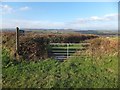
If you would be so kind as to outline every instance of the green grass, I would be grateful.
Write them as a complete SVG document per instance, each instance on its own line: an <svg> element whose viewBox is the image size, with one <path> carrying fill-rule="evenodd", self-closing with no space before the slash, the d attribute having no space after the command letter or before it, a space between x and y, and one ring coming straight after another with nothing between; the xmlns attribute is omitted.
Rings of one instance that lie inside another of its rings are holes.
<svg viewBox="0 0 120 90"><path fill-rule="evenodd" d="M68 46L71 47L82 47L82 44L78 43L79 44L69 44ZM67 47L67 45L68 44L61 45L63 44L58 44L56 45L52 45L50 46L57 47Z"/></svg>
<svg viewBox="0 0 120 90"><path fill-rule="evenodd" d="M52 49L67 49L67 47L52 47ZM68 49L83 49L83 47L68 47Z"/></svg>
<svg viewBox="0 0 120 90"><path fill-rule="evenodd" d="M60 45L51 45L51 49L64 49L62 50L70 49L68 50L73 49L77 49L75 50L80 49L84 49L86 47L84 47L80 44L75 44L69 45L67 48L67 45L62 45L58 44Z"/></svg>
<svg viewBox="0 0 120 90"><path fill-rule="evenodd" d="M3 50L2 57L3 66L2 71L3 77L2 75L3 81L3 88L63 88L67 87L76 88L110 88L117 87L118 73L118 60L117 55L115 56L104 56L100 59L93 58L88 56L82 56L70 58L69 60L65 60L64 62L60 62L55 60L50 59L38 61L36 62L33 61L29 62L23 61L19 62L15 62L14 60L9 57L9 53L5 50Z"/></svg>

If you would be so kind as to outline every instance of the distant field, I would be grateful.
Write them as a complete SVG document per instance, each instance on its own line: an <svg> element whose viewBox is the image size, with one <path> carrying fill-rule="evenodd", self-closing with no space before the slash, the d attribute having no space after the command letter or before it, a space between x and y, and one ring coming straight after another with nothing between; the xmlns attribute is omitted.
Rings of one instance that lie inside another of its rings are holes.
<svg viewBox="0 0 120 90"><path fill-rule="evenodd" d="M82 45L78 44L73 45L64 46L58 45L53 47L51 47L55 49L56 48L65 49L69 48L70 49L78 49L82 48Z"/></svg>

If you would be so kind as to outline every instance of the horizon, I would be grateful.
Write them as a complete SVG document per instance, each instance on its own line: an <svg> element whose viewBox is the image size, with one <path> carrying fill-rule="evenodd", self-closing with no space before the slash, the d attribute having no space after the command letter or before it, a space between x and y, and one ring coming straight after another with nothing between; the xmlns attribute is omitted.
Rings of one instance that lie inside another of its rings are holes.
<svg viewBox="0 0 120 90"><path fill-rule="evenodd" d="M3 2L0 6L0 10L2 11L1 16L2 14L2 18L0 18L2 21L2 29L9 28L16 28L17 26L21 28L38 29L68 29L87 30L118 30L118 25L117 27L118 21L118 3L116 2L71 2L73 3L65 2L24 2Z"/></svg>
<svg viewBox="0 0 120 90"><path fill-rule="evenodd" d="M50 31L54 30L58 30L59 31L60 30L65 31L65 30L78 31L114 31L112 32L116 31L114 32L118 31L117 32L119 31L116 29L110 29L112 30L108 29L110 30L105 29L107 30L103 29L105 30L101 29L103 30L99 29L100 30L87 29L83 30L85 29L61 29L63 28L59 29L55 29L43 28L21 28L17 27L21 30L28 30L32 31L41 30L45 31L43 30L52 30ZM11 30L14 31L17 29L15 28L3 28L0 30L9 30L7 31Z"/></svg>

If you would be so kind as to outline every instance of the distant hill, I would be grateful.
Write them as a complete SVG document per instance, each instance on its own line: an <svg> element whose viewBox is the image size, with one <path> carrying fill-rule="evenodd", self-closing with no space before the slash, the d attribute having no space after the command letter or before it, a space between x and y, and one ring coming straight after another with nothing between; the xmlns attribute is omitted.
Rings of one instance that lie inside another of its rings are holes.
<svg viewBox="0 0 120 90"><path fill-rule="evenodd" d="M108 30L110 31L106 30L80 30L78 31L79 30L73 32L78 32L84 34L91 34L102 35L106 35L109 36L107 35L111 36L118 35L118 31L116 30Z"/></svg>
<svg viewBox="0 0 120 90"><path fill-rule="evenodd" d="M88 34L92 34L106 36L114 36L118 35L118 31L116 30L82 30L68 29L30 29L20 28L20 30L24 30L28 32L35 32L39 33L37 32L42 33L62 33L60 34L65 33L75 33ZM16 30L17 29L2 29L2 31L7 31L12 32Z"/></svg>

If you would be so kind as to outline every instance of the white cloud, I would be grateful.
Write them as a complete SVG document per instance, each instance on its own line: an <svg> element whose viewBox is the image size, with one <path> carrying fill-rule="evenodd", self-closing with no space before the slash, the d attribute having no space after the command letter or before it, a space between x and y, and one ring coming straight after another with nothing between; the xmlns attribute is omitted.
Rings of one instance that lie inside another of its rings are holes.
<svg viewBox="0 0 120 90"><path fill-rule="evenodd" d="M23 7L20 8L21 11L25 11L31 9L27 6Z"/></svg>
<svg viewBox="0 0 120 90"><path fill-rule="evenodd" d="M7 5L0 5L0 9L2 10L2 14L11 13L12 13L13 9L13 8Z"/></svg>
<svg viewBox="0 0 120 90"><path fill-rule="evenodd" d="M114 14L108 14L100 17L98 16L92 16L88 18L79 18L73 21L69 22L68 22L66 26L68 27L66 28L79 29L108 29L106 30L113 29L118 29L118 14L116 13Z"/></svg>
<svg viewBox="0 0 120 90"><path fill-rule="evenodd" d="M50 21L32 20L14 20L8 19L10 20L4 19L3 20L3 26L1 27L6 28L16 28L14 27L18 26L22 28L48 28L50 29L55 28L59 29L62 28L77 29L109 29L107 30L112 29L118 29L118 22L117 15L119 14L107 14L109 15L105 15L101 17L95 16L94 16L87 18L79 18L74 20L70 22L60 22Z"/></svg>
<svg viewBox="0 0 120 90"><path fill-rule="evenodd" d="M94 16L87 18L78 18L76 21L77 23L87 23L96 21L99 22L97 21L101 22L110 21L114 21L118 19L118 14L108 14L101 17L95 16ZM75 21L74 21L74 22L75 22Z"/></svg>
<svg viewBox="0 0 120 90"><path fill-rule="evenodd" d="M55 28L64 28L64 23L62 22L55 22L45 21L41 21L27 20L9 20L5 19L4 18L2 27L5 28L16 28L14 27L18 26L22 28L52 28L50 29ZM9 21L9 22L8 23L8 21ZM12 23L9 23L10 22Z"/></svg>
<svg viewBox="0 0 120 90"><path fill-rule="evenodd" d="M3 14L13 14L13 12L16 13L14 12L21 11L25 11L31 9L29 7L25 6L26 7L15 8L8 5L5 5L1 4L0 7L0 15Z"/></svg>
<svg viewBox="0 0 120 90"><path fill-rule="evenodd" d="M109 15L105 15L104 18L108 20L117 20L118 18L118 14L107 14Z"/></svg>
<svg viewBox="0 0 120 90"><path fill-rule="evenodd" d="M106 19L101 17L95 16L93 16L89 18L91 19L89 20L94 21L104 21Z"/></svg>

